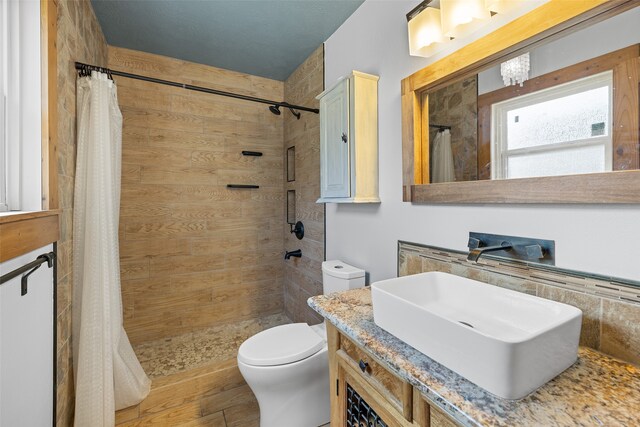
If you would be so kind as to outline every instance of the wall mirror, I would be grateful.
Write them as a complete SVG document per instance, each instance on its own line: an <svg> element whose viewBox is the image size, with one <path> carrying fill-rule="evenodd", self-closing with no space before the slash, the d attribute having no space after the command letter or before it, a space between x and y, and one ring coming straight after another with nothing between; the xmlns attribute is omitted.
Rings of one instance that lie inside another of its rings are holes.
<svg viewBox="0 0 640 427"><path fill-rule="evenodd" d="M413 75L403 81L403 148L405 201L444 203L640 203L640 96L640 8L637 2L611 1L593 1L587 6L564 0L552 0L537 9Z"/></svg>

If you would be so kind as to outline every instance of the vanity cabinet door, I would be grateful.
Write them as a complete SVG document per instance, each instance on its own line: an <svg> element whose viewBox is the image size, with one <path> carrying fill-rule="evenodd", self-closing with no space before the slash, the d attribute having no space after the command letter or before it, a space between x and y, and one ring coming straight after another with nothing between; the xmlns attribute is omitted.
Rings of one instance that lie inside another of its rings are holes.
<svg viewBox="0 0 640 427"><path fill-rule="evenodd" d="M371 386L351 364L346 357L338 357L338 381L337 396L339 420L338 426L353 427L365 426L380 427L412 427L417 425L405 419L395 406L391 405L380 390Z"/></svg>
<svg viewBox="0 0 640 427"><path fill-rule="evenodd" d="M322 97L320 101L321 174L321 194L323 198L350 198L350 153L349 116L349 80L345 79L328 93Z"/></svg>
<svg viewBox="0 0 640 427"><path fill-rule="evenodd" d="M408 420L412 420L412 389L411 385L391 372L359 346L345 336L340 335L340 352L339 357L344 358L347 363L353 368L357 370L358 374L369 384L379 391L382 396L400 413Z"/></svg>
<svg viewBox="0 0 640 427"><path fill-rule="evenodd" d="M363 403L364 413L369 408L374 411L378 418L374 415L371 419L377 422L373 427L413 427L420 426L412 419L412 411L414 395L412 387L406 382L392 374L349 339L342 335L332 324L327 323L326 327L327 335L330 381L331 405L331 427L357 426L369 424L353 424L351 420L355 414L354 403ZM400 400L394 396L399 394ZM390 381L397 384L392 386ZM349 421L347 415L352 417Z"/></svg>
<svg viewBox="0 0 640 427"><path fill-rule="evenodd" d="M414 399L413 405L414 423L422 427L460 427L460 424L431 402L423 395L422 395L418 389L414 389L413 393Z"/></svg>
<svg viewBox="0 0 640 427"><path fill-rule="evenodd" d="M460 425L457 423L447 415L439 409L431 405L430 410L430 427L457 427Z"/></svg>

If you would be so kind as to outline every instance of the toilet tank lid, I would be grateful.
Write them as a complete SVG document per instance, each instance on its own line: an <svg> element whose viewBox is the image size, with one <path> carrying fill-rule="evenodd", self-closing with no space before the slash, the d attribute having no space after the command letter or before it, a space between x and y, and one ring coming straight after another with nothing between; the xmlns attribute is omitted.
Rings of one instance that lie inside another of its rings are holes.
<svg viewBox="0 0 640 427"><path fill-rule="evenodd" d="M325 345L326 341L306 323L296 323L273 327L258 333L247 339L240 347L238 351L238 360L248 365L261 366L272 366L288 364L304 359L320 351Z"/></svg>
<svg viewBox="0 0 640 427"><path fill-rule="evenodd" d="M331 276L344 279L351 279L363 277L365 275L365 271L356 267L347 264L339 260L329 260L322 263L323 272Z"/></svg>

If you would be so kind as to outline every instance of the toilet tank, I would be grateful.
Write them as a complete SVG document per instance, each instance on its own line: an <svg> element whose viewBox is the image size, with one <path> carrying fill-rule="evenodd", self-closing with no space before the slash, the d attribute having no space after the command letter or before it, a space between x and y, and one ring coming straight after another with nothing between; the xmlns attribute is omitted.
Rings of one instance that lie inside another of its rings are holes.
<svg viewBox="0 0 640 427"><path fill-rule="evenodd" d="M335 292L345 291L351 289L361 288L365 286L365 271L356 267L347 264L338 260L332 260L322 262L323 280L323 293L327 294Z"/></svg>

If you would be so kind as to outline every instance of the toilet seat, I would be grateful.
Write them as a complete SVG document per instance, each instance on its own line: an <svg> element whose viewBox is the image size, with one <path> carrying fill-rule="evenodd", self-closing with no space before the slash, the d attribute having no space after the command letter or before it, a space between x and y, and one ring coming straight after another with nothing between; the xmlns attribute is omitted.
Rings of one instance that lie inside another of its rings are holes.
<svg viewBox="0 0 640 427"><path fill-rule="evenodd" d="M306 358L320 351L326 345L325 340L306 323L295 323L274 327L261 332L246 340L240 347L238 351L238 360L248 365L259 366L273 366L289 364Z"/></svg>

